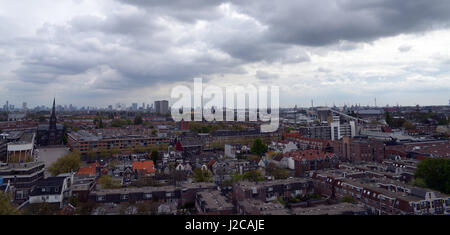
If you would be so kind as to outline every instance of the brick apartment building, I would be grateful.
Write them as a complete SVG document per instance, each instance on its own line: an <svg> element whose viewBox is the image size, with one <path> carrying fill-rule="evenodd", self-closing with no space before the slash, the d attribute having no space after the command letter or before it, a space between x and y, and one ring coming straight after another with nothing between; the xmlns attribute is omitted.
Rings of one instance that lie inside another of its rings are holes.
<svg viewBox="0 0 450 235"><path fill-rule="evenodd" d="M301 177L305 176L306 171L322 169L329 168L336 168L338 165L338 158L332 153L324 152L320 150L299 150L290 152L284 154L285 157L291 157L294 161L294 168L296 177Z"/></svg>
<svg viewBox="0 0 450 235"><path fill-rule="evenodd" d="M311 149L320 150L326 152L332 152L333 150L333 142L334 141L315 138L304 137L298 133L284 133L284 140L290 141L294 141L297 145L299 149L303 150L307 150Z"/></svg>
<svg viewBox="0 0 450 235"><path fill-rule="evenodd" d="M333 142L333 148L334 152L339 159L345 161L353 162L366 161L371 161L382 162L385 157L385 146L383 142L366 138L360 137L351 138L349 137L343 137L341 140Z"/></svg>
<svg viewBox="0 0 450 235"><path fill-rule="evenodd" d="M89 131L83 130L67 134L68 138L68 144L71 150L75 150L85 154L90 151L100 152L101 151L109 151L115 149L123 150L129 148L145 147L151 145L157 145L165 143L169 143L169 139L166 137L159 137L153 136L145 131L134 131L110 128L112 129L101 129Z"/></svg>

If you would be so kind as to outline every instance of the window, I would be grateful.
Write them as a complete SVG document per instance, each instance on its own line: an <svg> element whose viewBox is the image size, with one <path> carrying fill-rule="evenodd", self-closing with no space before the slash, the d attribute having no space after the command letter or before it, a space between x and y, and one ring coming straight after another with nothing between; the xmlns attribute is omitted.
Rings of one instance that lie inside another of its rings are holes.
<svg viewBox="0 0 450 235"><path fill-rule="evenodd" d="M97 196L97 201L105 201L105 196Z"/></svg>
<svg viewBox="0 0 450 235"><path fill-rule="evenodd" d="M23 198L22 191L17 191L16 194L16 199L20 200L21 199Z"/></svg>
<svg viewBox="0 0 450 235"><path fill-rule="evenodd" d="M253 194L257 194L257 189L258 188L254 187L252 189Z"/></svg>

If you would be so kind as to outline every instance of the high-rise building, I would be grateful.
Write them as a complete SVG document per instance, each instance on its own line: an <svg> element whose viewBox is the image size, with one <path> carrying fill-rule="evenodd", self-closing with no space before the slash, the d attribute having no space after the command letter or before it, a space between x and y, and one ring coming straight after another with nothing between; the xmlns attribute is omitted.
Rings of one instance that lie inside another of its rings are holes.
<svg viewBox="0 0 450 235"><path fill-rule="evenodd" d="M136 103L132 103L132 110L137 110L138 108L138 104Z"/></svg>
<svg viewBox="0 0 450 235"><path fill-rule="evenodd" d="M159 114L165 115L168 114L168 101L166 100L163 100L159 101L155 101L155 112Z"/></svg>

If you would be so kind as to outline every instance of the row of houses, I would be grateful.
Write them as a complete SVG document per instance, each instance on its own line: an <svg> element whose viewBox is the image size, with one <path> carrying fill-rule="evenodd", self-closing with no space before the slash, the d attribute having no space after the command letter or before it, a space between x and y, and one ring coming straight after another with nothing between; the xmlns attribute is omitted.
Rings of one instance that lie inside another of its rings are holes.
<svg viewBox="0 0 450 235"><path fill-rule="evenodd" d="M393 180L387 180L383 177L378 179L369 177L369 175L361 172L354 174L350 171L334 170L320 171L313 173L314 187L319 193L335 198L349 197L358 202L364 204L373 214L388 215L446 214L450 214L450 196L431 190L422 188L412 187Z"/></svg>

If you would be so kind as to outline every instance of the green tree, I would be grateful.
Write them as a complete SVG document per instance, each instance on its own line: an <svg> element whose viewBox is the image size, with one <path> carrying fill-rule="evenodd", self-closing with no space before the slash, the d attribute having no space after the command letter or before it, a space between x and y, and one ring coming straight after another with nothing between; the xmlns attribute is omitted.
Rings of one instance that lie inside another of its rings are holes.
<svg viewBox="0 0 450 235"><path fill-rule="evenodd" d="M109 162L108 161L107 169L109 170L113 170L119 163L120 165L120 161L117 159L115 159Z"/></svg>
<svg viewBox="0 0 450 235"><path fill-rule="evenodd" d="M49 172L54 176L64 173L74 172L78 171L81 166L80 156L80 152L71 152L57 159L48 169Z"/></svg>
<svg viewBox="0 0 450 235"><path fill-rule="evenodd" d="M121 127L126 124L121 120L119 119L113 119L111 122L111 126L114 127Z"/></svg>
<svg viewBox="0 0 450 235"><path fill-rule="evenodd" d="M388 125L391 125L392 121L391 116L390 118L390 114L391 113L387 112L385 114L385 120Z"/></svg>
<svg viewBox="0 0 450 235"><path fill-rule="evenodd" d="M265 152L267 152L268 147L263 143L261 139L257 138L256 140L255 138L253 145L251 149L251 152L258 155L258 156L262 156Z"/></svg>
<svg viewBox="0 0 450 235"><path fill-rule="evenodd" d="M46 202L41 202L43 203L35 204L31 204L24 210L24 214L29 215L56 215L58 214L60 210L58 205L50 204Z"/></svg>
<svg viewBox="0 0 450 235"><path fill-rule="evenodd" d="M450 195L450 159L440 158L429 158L420 162L417 167L415 174L415 179L419 178L424 180L426 185L430 188Z"/></svg>
<svg viewBox="0 0 450 235"><path fill-rule="evenodd" d="M241 181L243 179L243 175L241 174L235 173L233 173L230 175L230 179L228 183L231 185L236 182Z"/></svg>
<svg viewBox="0 0 450 235"><path fill-rule="evenodd" d="M91 215L92 211L96 208L96 203L92 201L87 201L89 202L83 203L80 202L78 206L77 206L75 210L75 214L80 215Z"/></svg>
<svg viewBox="0 0 450 235"><path fill-rule="evenodd" d="M139 125L143 123L143 121L142 116L138 115L137 115L134 120L134 124L137 125Z"/></svg>
<svg viewBox="0 0 450 235"><path fill-rule="evenodd" d="M341 202L352 203L356 203L356 200L351 197L347 196L345 196L341 198L340 201Z"/></svg>
<svg viewBox="0 0 450 235"><path fill-rule="evenodd" d="M136 153L142 153L146 152L146 147L142 146L138 146L134 148L133 152Z"/></svg>
<svg viewBox="0 0 450 235"><path fill-rule="evenodd" d="M110 157L111 157L111 152L105 150L101 150L103 151L100 151L99 155L101 159L106 159Z"/></svg>
<svg viewBox="0 0 450 235"><path fill-rule="evenodd" d="M159 154L157 150L153 150L151 153L150 157L153 161L155 164L157 160L158 160L159 156Z"/></svg>
<svg viewBox="0 0 450 235"><path fill-rule="evenodd" d="M247 180L256 182L259 181L263 181L264 179L260 171L256 170L250 170L252 171L248 171L243 174L243 178Z"/></svg>
<svg viewBox="0 0 450 235"><path fill-rule="evenodd" d="M210 182L212 180L212 176L209 170L205 169L206 170L199 169L201 168L196 168L194 171L194 178L196 182Z"/></svg>
<svg viewBox="0 0 450 235"><path fill-rule="evenodd" d="M419 178L415 178L409 183L414 186L426 188L427 186L424 180L425 179Z"/></svg>
<svg viewBox="0 0 450 235"><path fill-rule="evenodd" d="M77 207L79 203L78 197L76 196L72 196L69 198L69 202L72 206Z"/></svg>
<svg viewBox="0 0 450 235"><path fill-rule="evenodd" d="M104 128L104 124L103 123L102 118L97 118L96 120L95 118L96 128L96 129L100 129Z"/></svg>
<svg viewBox="0 0 450 235"><path fill-rule="evenodd" d="M112 153L110 154L119 154L121 151L119 147L113 147L110 152Z"/></svg>
<svg viewBox="0 0 450 235"><path fill-rule="evenodd" d="M118 180L114 179L109 175L104 175L98 179L98 184L104 189L116 189L121 187L120 182Z"/></svg>
<svg viewBox="0 0 450 235"><path fill-rule="evenodd" d="M2 191L0 191L0 215L16 215L20 213L12 206L10 202L10 198L7 194Z"/></svg>
<svg viewBox="0 0 450 235"><path fill-rule="evenodd" d="M402 127L406 129L407 130L412 130L416 129L415 125L410 122L406 121L404 123L403 121Z"/></svg>
<svg viewBox="0 0 450 235"><path fill-rule="evenodd" d="M89 150L86 155L87 156L87 160L90 161L95 161L97 160L97 156L98 156L97 152L93 150Z"/></svg>

